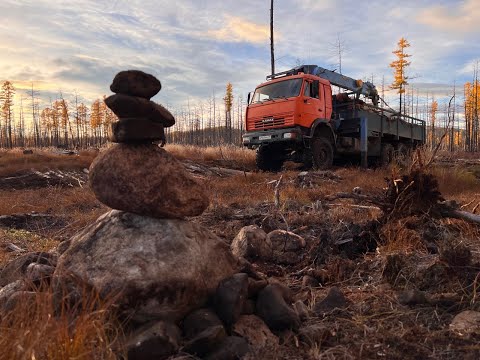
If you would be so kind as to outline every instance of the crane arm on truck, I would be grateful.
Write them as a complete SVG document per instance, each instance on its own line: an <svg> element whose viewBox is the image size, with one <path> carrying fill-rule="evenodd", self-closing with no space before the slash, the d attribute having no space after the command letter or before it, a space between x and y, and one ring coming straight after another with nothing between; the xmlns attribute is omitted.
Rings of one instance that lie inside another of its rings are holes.
<svg viewBox="0 0 480 360"><path fill-rule="evenodd" d="M345 76L334 71L329 70L316 65L302 65L287 71L268 76L267 75L267 80L271 80L282 76L293 75L300 73L311 74L329 81L333 85L351 91L358 96L363 95L370 99L374 106L378 106L379 100L379 94L374 84L370 82L363 82L362 80L358 80Z"/></svg>

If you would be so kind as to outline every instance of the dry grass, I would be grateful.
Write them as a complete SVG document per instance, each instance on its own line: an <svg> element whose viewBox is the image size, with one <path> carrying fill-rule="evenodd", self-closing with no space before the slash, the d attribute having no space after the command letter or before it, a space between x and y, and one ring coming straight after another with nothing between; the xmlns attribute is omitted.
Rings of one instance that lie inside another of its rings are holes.
<svg viewBox="0 0 480 360"><path fill-rule="evenodd" d="M98 152L94 150L90 151L83 151L76 155L58 155L53 153L49 150L35 150L33 155L24 155L21 151L15 150L9 151L0 151L0 176L7 176L27 170L34 169L38 171L42 171L51 169L70 170L81 170L89 167L90 164L96 156Z"/></svg>
<svg viewBox="0 0 480 360"><path fill-rule="evenodd" d="M54 291L49 287L37 293L33 297L26 295L18 300L12 309L0 317L0 359L9 360L43 359L54 360L76 359L80 360L99 359L118 359L114 348L121 335L121 328L110 310L110 304L90 292L84 292L81 307L60 311L55 299Z"/></svg>
<svg viewBox="0 0 480 360"><path fill-rule="evenodd" d="M241 147L229 145L212 147L202 147L186 145L167 144L165 149L173 154L178 160L187 160L196 161L208 164L214 164L220 166L225 166L231 168L243 170L254 170L255 166L255 151Z"/></svg>

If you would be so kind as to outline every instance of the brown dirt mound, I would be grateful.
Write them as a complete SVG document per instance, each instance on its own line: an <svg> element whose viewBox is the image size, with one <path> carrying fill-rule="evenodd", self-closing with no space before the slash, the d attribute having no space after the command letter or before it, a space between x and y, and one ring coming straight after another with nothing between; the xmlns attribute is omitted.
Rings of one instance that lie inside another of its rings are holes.
<svg viewBox="0 0 480 360"><path fill-rule="evenodd" d="M434 175L422 172L421 170L414 170L398 179L392 179L388 181L388 188L386 194L386 198L387 202L391 207L388 217L389 219L396 218L402 218L414 215L428 214L432 216L440 216L439 202L446 200L442 196L439 190L439 185L437 180Z"/></svg>

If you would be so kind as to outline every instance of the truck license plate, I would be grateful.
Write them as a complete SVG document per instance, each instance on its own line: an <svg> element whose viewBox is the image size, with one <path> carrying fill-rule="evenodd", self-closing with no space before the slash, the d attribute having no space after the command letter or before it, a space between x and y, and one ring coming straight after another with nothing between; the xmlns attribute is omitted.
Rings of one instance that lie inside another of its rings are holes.
<svg viewBox="0 0 480 360"><path fill-rule="evenodd" d="M259 140L267 140L271 139L271 135L266 135L262 136L259 136Z"/></svg>

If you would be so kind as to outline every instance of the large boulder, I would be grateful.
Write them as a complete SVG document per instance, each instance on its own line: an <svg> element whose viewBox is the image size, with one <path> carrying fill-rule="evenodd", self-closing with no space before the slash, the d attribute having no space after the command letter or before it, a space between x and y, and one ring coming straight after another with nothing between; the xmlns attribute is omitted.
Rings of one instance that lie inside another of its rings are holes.
<svg viewBox="0 0 480 360"><path fill-rule="evenodd" d="M111 92L140 97L149 99L157 94L161 89L161 82L154 76L138 70L128 70L119 72L115 77L110 87Z"/></svg>
<svg viewBox="0 0 480 360"><path fill-rule="evenodd" d="M111 208L148 216L160 218L179 218L199 215L208 207L209 199L203 186L188 173L184 168L171 154L155 145L151 144L117 144L99 155L91 165L89 173L91 186L97 198L103 203Z"/></svg>
<svg viewBox="0 0 480 360"><path fill-rule="evenodd" d="M181 220L157 219L114 210L103 215L96 222L73 238L70 247L60 256L54 277L80 279L95 290L103 297L115 296L117 302L126 312L135 310L133 316L136 321L141 322L154 318L180 320L193 310L199 308L205 304L208 297L214 293L220 281L236 273L239 267L238 260L231 254L228 245L208 230L200 225Z"/></svg>

